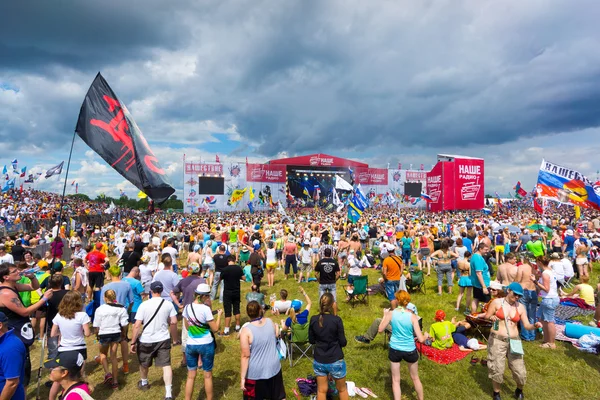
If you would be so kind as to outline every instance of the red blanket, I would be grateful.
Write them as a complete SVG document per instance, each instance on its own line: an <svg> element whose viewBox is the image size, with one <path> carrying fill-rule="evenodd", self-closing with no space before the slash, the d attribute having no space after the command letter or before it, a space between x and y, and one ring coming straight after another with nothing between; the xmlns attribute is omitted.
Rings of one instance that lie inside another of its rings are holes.
<svg viewBox="0 0 600 400"><path fill-rule="evenodd" d="M439 364L446 365L460 360L466 357L470 352L464 352L459 350L459 346L455 343L450 349L441 350L428 346L422 345L417 342L417 349L424 355L429 359Z"/></svg>

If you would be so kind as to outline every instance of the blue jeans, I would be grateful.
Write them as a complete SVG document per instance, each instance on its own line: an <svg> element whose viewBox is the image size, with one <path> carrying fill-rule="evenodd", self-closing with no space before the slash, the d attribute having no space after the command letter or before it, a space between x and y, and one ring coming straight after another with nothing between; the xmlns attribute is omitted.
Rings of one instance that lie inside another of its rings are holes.
<svg viewBox="0 0 600 400"><path fill-rule="evenodd" d="M340 379L345 378L346 374L346 362L342 359L329 364L323 364L313 360L313 367L315 376L326 376L329 374L334 379Z"/></svg>
<svg viewBox="0 0 600 400"><path fill-rule="evenodd" d="M555 310L559 303L559 297L555 298L546 298L542 299L540 306L538 309L538 317L541 321L555 323Z"/></svg>
<svg viewBox="0 0 600 400"><path fill-rule="evenodd" d="M319 301L322 296L327 290L331 293L334 299L335 302L336 300L336 285L335 283L333 284L320 284L319 287Z"/></svg>
<svg viewBox="0 0 600 400"><path fill-rule="evenodd" d="M211 300L215 300L217 292L218 287L221 282L220 276L221 272L219 271L215 271L214 276L213 282L211 290ZM221 284L221 286L219 294L219 300L222 304L223 300L223 294L224 284Z"/></svg>
<svg viewBox="0 0 600 400"><path fill-rule="evenodd" d="M411 250L410 248L406 249L404 247L402 250L402 258L404 263L406 267L409 267L411 264Z"/></svg>
<svg viewBox="0 0 600 400"><path fill-rule="evenodd" d="M215 344L216 343L212 342L208 344L192 345L188 344L186 347L185 355L187 367L189 371L197 370L198 366L198 359L201 358L202 362L202 369L208 372L212 371L213 367L215 352Z"/></svg>
<svg viewBox="0 0 600 400"><path fill-rule="evenodd" d="M536 290L523 290L524 294L520 301L525 307L528 317L529 323L534 324L535 322L537 307L538 296ZM527 341L531 341L535 340L536 334L536 330L526 330L520 321L521 331L520 335L523 340Z"/></svg>

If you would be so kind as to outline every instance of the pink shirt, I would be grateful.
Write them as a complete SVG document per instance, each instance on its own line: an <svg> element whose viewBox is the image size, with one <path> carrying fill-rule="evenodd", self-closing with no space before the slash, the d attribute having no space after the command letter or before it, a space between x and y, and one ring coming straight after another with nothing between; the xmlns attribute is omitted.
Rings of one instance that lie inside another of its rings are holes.
<svg viewBox="0 0 600 400"><path fill-rule="evenodd" d="M297 247L295 243L294 243L289 242L285 244L284 249L284 254L287 255L292 255L296 253Z"/></svg>
<svg viewBox="0 0 600 400"><path fill-rule="evenodd" d="M68 389L67 395L63 397L63 400L83 400L82 396L72 390L76 388L79 389L88 394L91 394L88 385L85 383L80 383L68 388Z"/></svg>

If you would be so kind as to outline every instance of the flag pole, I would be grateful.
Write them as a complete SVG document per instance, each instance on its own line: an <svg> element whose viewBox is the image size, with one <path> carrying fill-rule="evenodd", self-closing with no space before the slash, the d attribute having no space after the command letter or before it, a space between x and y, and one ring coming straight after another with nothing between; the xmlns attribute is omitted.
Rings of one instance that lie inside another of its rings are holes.
<svg viewBox="0 0 600 400"><path fill-rule="evenodd" d="M75 139L76 135L76 131L74 131L70 150L65 177L64 180L63 190L61 200L59 215L59 223L61 223L63 211L63 208L65 197L67 183L70 166L74 144ZM60 232L60 228L59 226L59 230Z"/></svg>

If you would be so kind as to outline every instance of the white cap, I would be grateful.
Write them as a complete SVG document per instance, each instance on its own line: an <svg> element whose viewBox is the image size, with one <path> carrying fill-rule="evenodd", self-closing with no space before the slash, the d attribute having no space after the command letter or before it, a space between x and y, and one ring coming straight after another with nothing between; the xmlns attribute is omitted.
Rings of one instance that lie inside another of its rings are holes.
<svg viewBox="0 0 600 400"><path fill-rule="evenodd" d="M211 289L208 284L204 283L200 283L195 290L195 293L201 295L210 294L211 290Z"/></svg>

